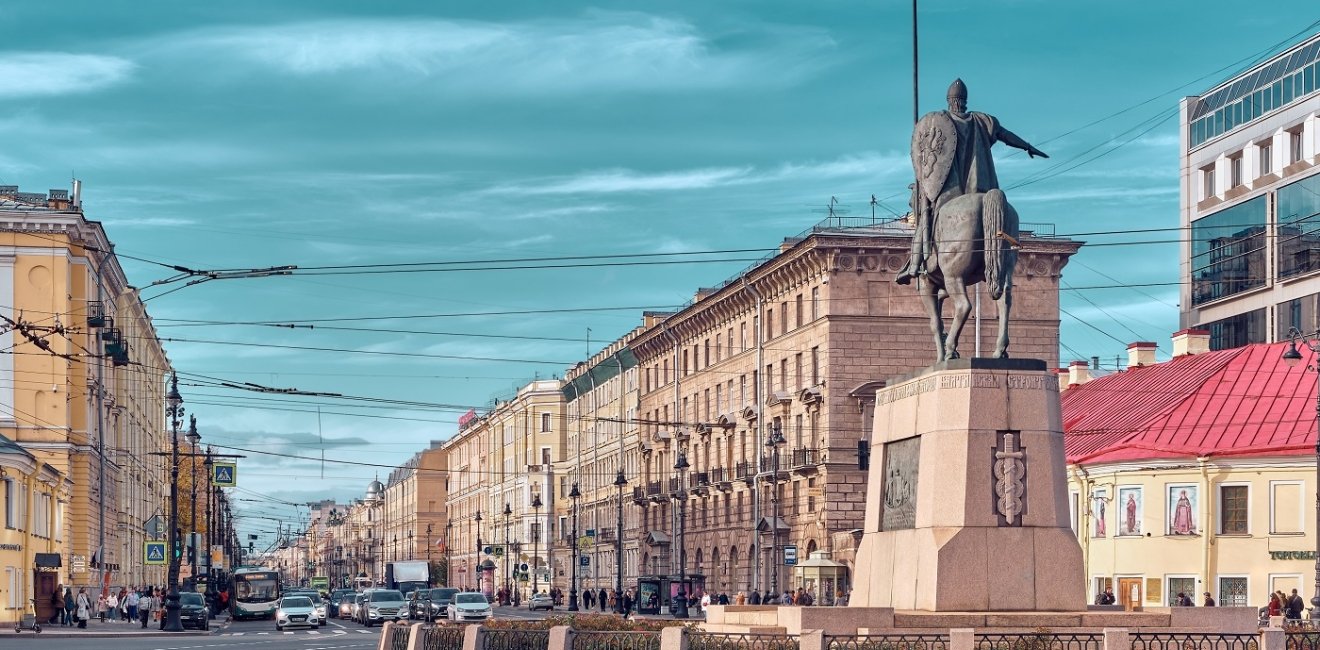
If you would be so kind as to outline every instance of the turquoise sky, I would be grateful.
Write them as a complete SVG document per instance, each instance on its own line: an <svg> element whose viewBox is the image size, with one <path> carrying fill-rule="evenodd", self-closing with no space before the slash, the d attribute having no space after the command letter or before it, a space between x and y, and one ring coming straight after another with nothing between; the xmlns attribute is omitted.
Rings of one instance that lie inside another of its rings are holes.
<svg viewBox="0 0 1320 650"><path fill-rule="evenodd" d="M907 2L440 3L436 2L42 2L8 3L0 12L8 28L0 54L0 182L37 192L83 179L87 217L102 221L121 253L197 268L335 265L769 248L814 224L831 195L866 217L872 193L881 199L880 217L905 210L911 111L910 16ZM999 173L1024 221L1053 223L1061 235L1177 225L1177 99L1207 88L1320 18L1314 2L1279 1L1251 9L1239 2L981 2L926 2L921 9L922 111L942 109L945 88L956 75L968 82L970 103L1053 156L1046 162L999 149ZM180 326L170 318L239 321L676 305L745 267L746 261L663 266L322 276L224 281L191 287L148 303L164 338L524 360L492 361L371 355L187 342L166 343L180 371L272 386L452 405L481 405L535 376L553 375L639 322L641 309L338 323L346 327L496 335L492 338L417 333ZM456 428L454 410L356 409L329 399L276 402L185 381L182 391L206 441L257 450L319 457L318 432L330 457L393 464ZM1084 248L1064 274L1070 287L1168 281L1165 287L1065 291L1061 359L1098 355L1110 363L1130 340L1166 341L1177 325L1177 250L1169 234L1080 236L1091 243L1166 242ZM289 501L359 496L376 469L317 463L250 454L243 464L244 488ZM142 287L171 274L160 267L125 260L132 282ZM750 261L759 252L707 257ZM279 509L246 501L253 515ZM273 529L272 521L251 520L252 530Z"/></svg>

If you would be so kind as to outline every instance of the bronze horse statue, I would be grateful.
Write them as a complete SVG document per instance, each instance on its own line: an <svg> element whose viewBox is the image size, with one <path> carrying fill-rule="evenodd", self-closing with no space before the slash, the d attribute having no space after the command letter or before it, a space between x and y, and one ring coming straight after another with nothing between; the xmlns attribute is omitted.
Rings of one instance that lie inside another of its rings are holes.
<svg viewBox="0 0 1320 650"><path fill-rule="evenodd" d="M930 326L936 342L937 362L961 357L957 347L960 335L972 310L968 288L982 282L987 284L998 313L998 331L993 358L1007 358L1009 317L1012 300L1012 280L1017 259L1018 215L1001 190L993 189L983 193L962 194L945 202L934 215L924 275L919 276L918 290L930 319ZM945 299L953 299L954 310L949 330L945 332L942 312Z"/></svg>

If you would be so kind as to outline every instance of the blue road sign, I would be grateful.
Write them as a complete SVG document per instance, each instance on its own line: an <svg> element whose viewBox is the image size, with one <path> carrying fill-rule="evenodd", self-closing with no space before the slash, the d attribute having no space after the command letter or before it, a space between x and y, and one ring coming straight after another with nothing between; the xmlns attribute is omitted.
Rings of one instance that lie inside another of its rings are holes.
<svg viewBox="0 0 1320 650"><path fill-rule="evenodd" d="M148 541L144 543L144 563L148 565L163 565L167 563L167 543L163 541Z"/></svg>
<svg viewBox="0 0 1320 650"><path fill-rule="evenodd" d="M232 463L223 463L217 462L212 465L212 484L219 487L236 487L236 464Z"/></svg>
<svg viewBox="0 0 1320 650"><path fill-rule="evenodd" d="M580 557L580 566L585 567L590 566L590 557L585 555Z"/></svg>

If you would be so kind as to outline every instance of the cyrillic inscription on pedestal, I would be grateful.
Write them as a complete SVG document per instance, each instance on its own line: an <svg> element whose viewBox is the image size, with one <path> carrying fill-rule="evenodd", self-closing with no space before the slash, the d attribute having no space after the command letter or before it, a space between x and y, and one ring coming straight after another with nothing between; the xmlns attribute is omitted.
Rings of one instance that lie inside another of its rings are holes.
<svg viewBox="0 0 1320 650"><path fill-rule="evenodd" d="M884 444L884 476L881 530L889 531L915 528L916 492L918 482L920 459L920 437L915 437Z"/></svg>
<svg viewBox="0 0 1320 650"><path fill-rule="evenodd" d="M994 482L995 512L999 515L999 526L1022 526L1022 517L1025 513L1026 475L1026 452L1019 446L1017 433L1009 431L1000 431L994 457L992 477Z"/></svg>

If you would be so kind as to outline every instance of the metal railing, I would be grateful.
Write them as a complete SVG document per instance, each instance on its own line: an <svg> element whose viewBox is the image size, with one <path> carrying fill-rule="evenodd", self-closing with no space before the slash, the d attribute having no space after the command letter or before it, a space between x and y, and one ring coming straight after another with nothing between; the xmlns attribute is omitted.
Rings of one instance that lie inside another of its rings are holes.
<svg viewBox="0 0 1320 650"><path fill-rule="evenodd" d="M484 639L482 650L548 650L549 642L549 630L543 630L488 629L483 634Z"/></svg>
<svg viewBox="0 0 1320 650"><path fill-rule="evenodd" d="M1103 635L1083 633L1060 633L1044 630L1035 632L1015 634L975 634L975 650L1101 650L1103 646Z"/></svg>
<svg viewBox="0 0 1320 650"><path fill-rule="evenodd" d="M755 468L752 463L745 461L739 461L735 467L735 477L740 480L751 479L755 473Z"/></svg>
<svg viewBox="0 0 1320 650"><path fill-rule="evenodd" d="M680 480L676 477L672 477L668 479L668 492L671 494L678 492L680 484Z"/></svg>
<svg viewBox="0 0 1320 650"><path fill-rule="evenodd" d="M791 465L796 468L801 467L815 466L819 464L819 450L814 448L798 448L791 451Z"/></svg>
<svg viewBox="0 0 1320 650"><path fill-rule="evenodd" d="M709 472L693 472L693 484L696 486L700 486L709 485L711 481Z"/></svg>
<svg viewBox="0 0 1320 650"><path fill-rule="evenodd" d="M692 632L689 637L689 650L799 650L799 640L797 636L760 634L733 634Z"/></svg>
<svg viewBox="0 0 1320 650"><path fill-rule="evenodd" d="M1320 650L1320 630L1315 629L1308 621L1285 621L1286 650ZM1288 626L1288 623L1303 623L1307 625Z"/></svg>
<svg viewBox="0 0 1320 650"><path fill-rule="evenodd" d="M852 636L825 636L825 650L948 650L948 637L944 635L914 635L874 635Z"/></svg>
<svg viewBox="0 0 1320 650"><path fill-rule="evenodd" d="M648 483L646 488L647 496L655 496L660 495L662 491L660 482L657 481Z"/></svg>
<svg viewBox="0 0 1320 650"><path fill-rule="evenodd" d="M462 650L464 638L464 627L456 625L447 625L443 626L425 626L420 629L422 636L420 643L421 650Z"/></svg>
<svg viewBox="0 0 1320 650"><path fill-rule="evenodd" d="M640 501L646 499L646 493L644 487L638 486L633 488L632 496L634 501Z"/></svg>
<svg viewBox="0 0 1320 650"><path fill-rule="evenodd" d="M405 624L397 624L391 627L387 647L390 650L408 650L411 634L410 626Z"/></svg>
<svg viewBox="0 0 1320 650"><path fill-rule="evenodd" d="M1254 634L1188 633L1135 633L1130 636L1133 650L1258 650L1258 636Z"/></svg>
<svg viewBox="0 0 1320 650"><path fill-rule="evenodd" d="M570 650L660 650L660 633L651 631L575 631Z"/></svg>
<svg viewBox="0 0 1320 650"><path fill-rule="evenodd" d="M728 469L723 467L718 467L716 468L712 468L709 472L709 476L711 483L717 484L732 480Z"/></svg>

